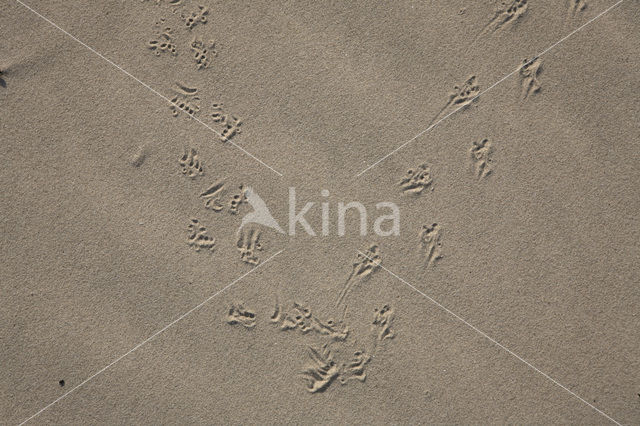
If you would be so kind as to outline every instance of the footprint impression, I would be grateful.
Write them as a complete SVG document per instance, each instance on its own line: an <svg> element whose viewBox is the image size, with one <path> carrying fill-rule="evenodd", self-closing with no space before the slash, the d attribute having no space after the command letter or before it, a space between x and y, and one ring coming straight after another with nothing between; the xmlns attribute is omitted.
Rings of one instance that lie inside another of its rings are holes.
<svg viewBox="0 0 640 426"><path fill-rule="evenodd" d="M268 320L279 331L286 333L294 333L300 338L313 334L326 341L320 346L307 345L306 365L296 374L301 378L304 388L311 393L324 392L334 381L346 386L350 381L365 382L367 376L366 368L379 348L397 335L392 327L395 315L394 310L387 304L373 312L369 335L373 343L367 348L361 347L350 356L341 357L335 349L350 340L350 331L344 321L336 321L332 318L322 318L314 314L310 307L296 301L282 306L277 299L273 311ZM377 245L371 245L364 255L360 253L346 282L357 281L372 274L379 266L381 261ZM228 308L225 319L226 323L233 326L241 326L247 329L254 329L258 318L254 311L244 307L243 303L234 303ZM342 299L346 298L349 289L343 288L341 292Z"/></svg>

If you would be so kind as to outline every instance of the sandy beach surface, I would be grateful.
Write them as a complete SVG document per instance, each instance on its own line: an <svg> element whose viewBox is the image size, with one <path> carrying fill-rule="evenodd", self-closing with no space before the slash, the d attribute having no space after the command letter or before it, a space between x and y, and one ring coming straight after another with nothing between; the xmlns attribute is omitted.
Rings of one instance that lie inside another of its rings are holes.
<svg viewBox="0 0 640 426"><path fill-rule="evenodd" d="M0 424L640 424L640 1L612 0L226 2L210 0L84 1L0 0L0 207L2 261L0 265ZM293 220L310 203L300 222Z"/></svg>

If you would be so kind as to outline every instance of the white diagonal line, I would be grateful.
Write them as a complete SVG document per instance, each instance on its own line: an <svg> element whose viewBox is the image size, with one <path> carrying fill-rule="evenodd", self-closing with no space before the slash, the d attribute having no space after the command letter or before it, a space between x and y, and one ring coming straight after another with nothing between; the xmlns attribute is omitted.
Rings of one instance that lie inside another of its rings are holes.
<svg viewBox="0 0 640 426"><path fill-rule="evenodd" d="M561 388L593 409L614 423L621 426L621 424L583 398L578 395L536 367L532 364L515 353L457 314L441 304L390 270L380 263L378 265L387 272L406 285L452 316L485 338L517 359ZM357 251L366 258L373 261L371 257L359 250Z"/></svg>
<svg viewBox="0 0 640 426"><path fill-rule="evenodd" d="M156 90L148 84L144 82L85 43L62 28L20 0L15 0L15 1L65 34L95 54L149 90L153 93L169 103L172 104L171 100ZM284 175L273 168L239 145L235 144L231 139L227 139L228 142L248 156L269 169L281 177ZM221 134L200 119L194 115L188 115L188 117L192 118L209 130L221 137Z"/></svg>
<svg viewBox="0 0 640 426"><path fill-rule="evenodd" d="M363 174L401 149L416 139L437 126L440 123L466 106L467 105L462 105L449 113L396 148L370 165L355 176L355 177L359 177ZM619 1L574 30L564 37L551 45L535 56L534 58L540 57L547 53L554 48L575 34L625 1L626 0L619 0ZM481 91L469 101L471 102L492 89L519 71L522 66L518 66L516 69L507 74L487 88Z"/></svg>
<svg viewBox="0 0 640 426"><path fill-rule="evenodd" d="M223 288L210 296L202 302L189 310L156 332L110 363L59 397L19 424L23 425L63 399L117 363L144 345L156 338L156 337L206 304L215 297L223 292L254 271L259 268L284 251L280 250L258 265L245 273Z"/></svg>

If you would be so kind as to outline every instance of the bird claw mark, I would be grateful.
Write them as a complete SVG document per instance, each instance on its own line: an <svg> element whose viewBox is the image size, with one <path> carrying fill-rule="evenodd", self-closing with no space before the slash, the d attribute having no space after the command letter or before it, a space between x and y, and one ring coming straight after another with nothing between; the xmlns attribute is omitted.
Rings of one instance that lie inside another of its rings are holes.
<svg viewBox="0 0 640 426"><path fill-rule="evenodd" d="M442 258L441 251L441 233L439 224L435 223L431 225L423 225L420 235L420 240L423 251L424 250L427 261L430 266Z"/></svg>
<svg viewBox="0 0 640 426"><path fill-rule="evenodd" d="M239 185L239 191L230 198L227 202L223 202L223 195L227 192L224 189L224 183L220 181L214 184L201 194L200 197L205 199L205 208L212 210L215 212L219 212L227 208L230 214L238 214L239 210L241 204L247 203L247 188L243 185ZM239 230L243 227L241 226Z"/></svg>
<svg viewBox="0 0 640 426"><path fill-rule="evenodd" d="M188 227L188 245L194 248L197 253L201 248L210 250L214 252L215 239L207 235L207 231L205 227L201 225L197 219L191 219L191 222Z"/></svg>
<svg viewBox="0 0 640 426"><path fill-rule="evenodd" d="M200 99L197 95L197 88L192 88L176 82L176 89L174 89L175 95L171 100L170 110L171 110L174 117L178 115L182 111L186 113L190 118L195 115L200 109L199 103Z"/></svg>
<svg viewBox="0 0 640 426"><path fill-rule="evenodd" d="M215 103L211 105L214 111L211 115L212 118L214 122L222 122L226 121L226 116L223 112L223 103Z"/></svg>
<svg viewBox="0 0 640 426"><path fill-rule="evenodd" d="M239 209L240 205L247 202L246 192L246 188L243 184L239 186L240 191L232 197L229 203L229 210L231 214L238 214Z"/></svg>
<svg viewBox="0 0 640 426"><path fill-rule="evenodd" d="M224 187L224 182L220 181L214 184L200 195L200 197L205 199L205 208L218 212L222 210L224 207L222 203L220 194Z"/></svg>
<svg viewBox="0 0 640 426"><path fill-rule="evenodd" d="M476 76L472 75L460 86L456 85L451 93L449 93L448 100L432 120L429 125L429 127L434 126L441 120L458 110L464 109L477 99L480 93L480 88L476 81Z"/></svg>
<svg viewBox="0 0 640 426"><path fill-rule="evenodd" d="M198 97L189 98L179 95L175 95L171 100L172 104L170 108L174 117L178 115L180 111L186 112L190 118L198 112L200 108L196 101L200 101Z"/></svg>
<svg viewBox="0 0 640 426"><path fill-rule="evenodd" d="M178 93L191 96L191 95L195 95L197 93L198 89L194 87L190 87L179 82L175 82L176 89L173 89Z"/></svg>
<svg viewBox="0 0 640 426"><path fill-rule="evenodd" d="M181 168L181 172L185 175L192 179L198 176L204 176L203 165L199 159L196 150L192 148L185 150L185 152L179 161Z"/></svg>
<svg viewBox="0 0 640 426"><path fill-rule="evenodd" d="M380 342L386 339L393 339L395 336L395 332L391 328L394 318L394 311L389 305L385 305L380 309L375 309L375 313L373 323L375 327L376 333L376 338L378 342Z"/></svg>
<svg viewBox="0 0 640 426"><path fill-rule="evenodd" d="M198 70L208 67L210 62L210 58L217 56L217 52L215 49L215 40L211 40L207 43L203 42L199 37L195 37L191 44L191 49L194 53L194 59Z"/></svg>
<svg viewBox="0 0 640 426"><path fill-rule="evenodd" d="M224 207L222 203L221 202L220 197L214 197L205 201L205 208L212 210L215 212L221 212Z"/></svg>
<svg viewBox="0 0 640 426"><path fill-rule="evenodd" d="M237 243L237 247L240 252L242 261L249 264L256 265L259 263L259 259L256 254L256 251L262 251L263 247L259 240L260 240L261 232L253 229L242 230Z"/></svg>
<svg viewBox="0 0 640 426"><path fill-rule="evenodd" d="M309 393L323 392L339 374L339 369L327 344L323 344L321 352L309 346L309 357L311 361L311 365L306 368L300 373L306 384L306 388Z"/></svg>
<svg viewBox="0 0 640 426"><path fill-rule="evenodd" d="M567 0L567 9L568 7L567 15L567 19L570 20L574 19L579 13L583 11L587 8L588 4L585 0Z"/></svg>
<svg viewBox="0 0 640 426"><path fill-rule="evenodd" d="M369 248L364 254L358 253L357 257L357 261L353 263L354 273L357 277L363 278L371 274L380 267L382 260L379 251L379 246L376 244L372 244Z"/></svg>
<svg viewBox="0 0 640 426"><path fill-rule="evenodd" d="M363 383L366 379L365 367L371 361L371 356L362 351L356 351L353 355L350 361L343 363L339 366L334 359L333 354L325 343L319 351L309 346L309 357L311 361L311 365L304 369L301 374L306 383L306 390L312 393L321 392L327 389L337 377L343 386L350 380L357 380Z"/></svg>
<svg viewBox="0 0 640 426"><path fill-rule="evenodd" d="M422 193L425 189L430 188L433 190L433 180L430 169L427 164L423 164L414 169L408 170L406 175L399 184L404 194L416 195Z"/></svg>
<svg viewBox="0 0 640 426"><path fill-rule="evenodd" d="M241 127L242 121L234 116L230 116L230 119L223 123L224 127L222 131L221 138L222 142L226 142L233 138L237 134L241 133Z"/></svg>
<svg viewBox="0 0 640 426"><path fill-rule="evenodd" d="M241 126L242 124L242 120L230 114L224 112L222 103L215 103L211 106L214 111L211 115L213 121L222 124L222 130L220 133L220 138L222 142L226 142L233 138L236 135L242 132Z"/></svg>
<svg viewBox="0 0 640 426"><path fill-rule="evenodd" d="M154 52L158 56L162 53L169 53L173 56L177 55L176 45L173 41L172 29L170 27L166 26L165 19L162 18L155 24L156 34L153 39L148 42L148 48Z"/></svg>
<svg viewBox="0 0 640 426"><path fill-rule="evenodd" d="M537 79L538 76L542 70L542 61L537 56L531 60L524 59L519 71L522 89L521 96L522 99L526 99L531 95L540 91L541 87Z"/></svg>
<svg viewBox="0 0 640 426"><path fill-rule="evenodd" d="M454 91L449 94L449 99L448 104L455 106L466 106L470 104L475 98L479 92L479 86L476 82L476 76L472 75L462 86L454 86Z"/></svg>
<svg viewBox="0 0 640 426"><path fill-rule="evenodd" d="M202 6L198 6L198 10L191 13L187 15L181 13L181 18L182 18L187 28L191 30L199 24L206 24L207 22L208 8Z"/></svg>
<svg viewBox="0 0 640 426"><path fill-rule="evenodd" d="M365 367L371 359L371 356L362 351L356 351L353 356L352 360L343 364L339 374L339 382L344 385L350 380L357 380L363 383L366 379Z"/></svg>
<svg viewBox="0 0 640 426"><path fill-rule="evenodd" d="M475 169L475 173L478 178L484 178L493 172L491 165L493 148L490 140L486 138L480 141L474 141L469 153L474 163Z"/></svg>
<svg viewBox="0 0 640 426"><path fill-rule="evenodd" d="M347 338L349 331L347 327L342 327L331 318L327 321L323 321L314 316L310 309L301 304L294 302L293 307L290 311L284 312L277 301L274 311L269 320L280 327L281 330L291 330L298 329L303 335L312 332L326 336L336 341L343 341Z"/></svg>
<svg viewBox="0 0 640 426"><path fill-rule="evenodd" d="M527 0L512 0L509 4L505 4L502 8L497 11L492 19L484 26L482 30L475 39L474 42L483 37L494 33L500 30L504 27L515 23L525 15L528 9Z"/></svg>
<svg viewBox="0 0 640 426"><path fill-rule="evenodd" d="M242 303L234 303L229 309L227 315L227 323L231 325L239 324L247 328L253 328L256 324L256 314L252 311L244 307Z"/></svg>
<svg viewBox="0 0 640 426"><path fill-rule="evenodd" d="M345 282L336 302L336 307L339 307L344 301L356 281L361 281L369 276L379 268L382 261L379 250L379 246L376 244L372 244L364 254L359 252L357 255L357 259L352 266L352 271ZM344 309L344 313L346 316L346 303Z"/></svg>

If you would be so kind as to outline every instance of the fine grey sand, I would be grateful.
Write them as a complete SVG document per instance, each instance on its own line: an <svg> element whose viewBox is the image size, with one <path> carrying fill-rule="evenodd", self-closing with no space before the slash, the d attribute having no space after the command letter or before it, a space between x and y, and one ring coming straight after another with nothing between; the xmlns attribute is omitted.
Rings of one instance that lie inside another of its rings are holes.
<svg viewBox="0 0 640 426"><path fill-rule="evenodd" d="M0 273L0 424L71 424L577 424L640 424L640 3L636 0L575 0L339 2L224 2L208 0L0 1L0 100L2 261ZM398 206L399 230L391 235L377 235L373 227L381 201ZM297 213L309 202L314 203L305 216L315 236L298 223L293 236L288 226L291 187L295 190ZM369 216L362 236L356 208L347 211L344 235L339 232L339 203L358 202ZM266 205L272 216L254 215Z"/></svg>

